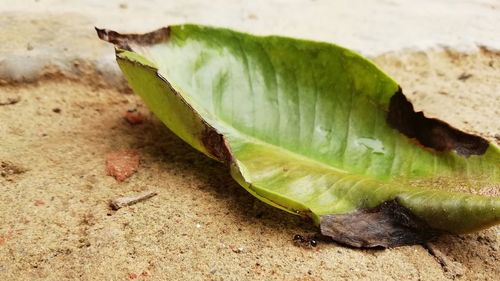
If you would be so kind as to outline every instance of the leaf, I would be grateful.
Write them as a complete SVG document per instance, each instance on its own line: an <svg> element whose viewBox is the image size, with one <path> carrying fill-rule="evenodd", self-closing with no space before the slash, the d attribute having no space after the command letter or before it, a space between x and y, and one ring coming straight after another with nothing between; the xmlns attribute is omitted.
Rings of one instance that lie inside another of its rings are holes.
<svg viewBox="0 0 500 281"><path fill-rule="evenodd" d="M479 137L462 132L439 120L426 118L421 112L415 112L396 82L367 60L351 51L335 45L274 36L260 37L225 29L191 25L177 25L141 35L123 35L113 31L97 29L99 37L114 44L118 63L134 91L141 96L149 108L179 137L204 154L227 165L234 179L254 196L271 205L297 215L309 217L320 227L321 232L339 242L359 247L383 246L388 247L422 242L440 233L465 233L491 226L500 222L499 173L500 152L498 147Z"/></svg>

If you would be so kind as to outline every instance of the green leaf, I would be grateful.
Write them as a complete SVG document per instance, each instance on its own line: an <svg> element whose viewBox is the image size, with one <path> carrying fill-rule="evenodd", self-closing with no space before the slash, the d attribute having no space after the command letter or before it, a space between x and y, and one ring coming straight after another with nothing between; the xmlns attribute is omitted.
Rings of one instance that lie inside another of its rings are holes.
<svg viewBox="0 0 500 281"><path fill-rule="evenodd" d="M225 29L191 25L178 25L141 35L123 35L113 31L96 29L101 39L114 43L119 65L134 91L141 96L149 108L179 137L206 155L227 164L234 179L254 196L271 205L292 213L309 217L320 227L322 233L340 242L355 246L395 246L422 242L441 232L460 233L470 232L500 223L499 185L500 181L500 152L498 147L477 136L464 133L439 120L426 118L421 112L415 112L396 82L366 59L347 49L331 44L274 36L260 37Z"/></svg>

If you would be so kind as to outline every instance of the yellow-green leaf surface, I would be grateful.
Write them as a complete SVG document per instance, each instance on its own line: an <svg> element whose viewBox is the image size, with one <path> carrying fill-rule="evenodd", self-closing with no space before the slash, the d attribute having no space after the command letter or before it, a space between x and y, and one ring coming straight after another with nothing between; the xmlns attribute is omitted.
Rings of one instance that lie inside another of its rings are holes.
<svg viewBox="0 0 500 281"><path fill-rule="evenodd" d="M144 35L123 35L107 30L97 30L101 38L115 44L118 63L134 91L141 96L149 108L178 136L204 154L227 164L234 179L254 196L271 205L296 214L311 217L323 233L340 242L356 246L393 246L420 242L439 232L464 233L494 225L500 221L500 152L498 147L479 137L460 132L441 121L425 118L423 114L414 112L397 83L368 60L349 50L335 45L275 36L260 37L225 29L191 25L180 25L161 29Z"/></svg>

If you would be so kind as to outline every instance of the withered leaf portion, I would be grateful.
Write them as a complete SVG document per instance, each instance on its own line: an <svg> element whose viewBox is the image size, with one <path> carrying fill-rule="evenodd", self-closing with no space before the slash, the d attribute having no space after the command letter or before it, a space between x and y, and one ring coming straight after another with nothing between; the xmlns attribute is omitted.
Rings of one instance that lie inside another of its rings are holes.
<svg viewBox="0 0 500 281"><path fill-rule="evenodd" d="M387 118L387 122L393 127L410 138L414 138L419 141L422 145L433 149L437 151L451 151L455 150L458 154L465 156L476 155L481 155L485 153L489 145L488 141L483 138L457 130L441 120L426 118L422 112L415 112L412 105L405 97L400 88L391 98L389 108L389 112Z"/></svg>
<svg viewBox="0 0 500 281"><path fill-rule="evenodd" d="M357 247L392 247L404 245L422 243L436 236L441 232L431 228L424 222L411 213L408 209L398 204L396 200L385 202L374 208L368 209L363 209L344 214L332 215L325 215L321 216L320 221L321 233L332 238L337 241L344 244Z"/></svg>
<svg viewBox="0 0 500 281"><path fill-rule="evenodd" d="M383 246L388 247L421 242L441 232L464 233L494 225L500 221L500 197L481 195L482 190L498 190L500 183L500 152L498 147L479 137L462 132L439 120L426 118L423 113L415 111L396 82L367 60L351 51L335 45L275 36L261 37L225 29L191 25L179 25L161 29L144 35L125 35L109 30L97 30L100 38L115 44L117 61L134 91L142 97L150 109L179 137L208 156L227 164L234 179L254 196L269 204L292 213L312 218L324 234L340 242L359 247Z"/></svg>

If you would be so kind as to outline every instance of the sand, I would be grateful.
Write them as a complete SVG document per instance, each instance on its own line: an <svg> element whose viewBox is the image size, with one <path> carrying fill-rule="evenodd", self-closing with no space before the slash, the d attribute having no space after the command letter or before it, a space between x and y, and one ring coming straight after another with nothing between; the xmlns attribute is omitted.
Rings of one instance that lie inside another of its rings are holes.
<svg viewBox="0 0 500 281"><path fill-rule="evenodd" d="M474 234L442 237L431 245L438 258L421 245L382 250L350 249L329 241L320 241L318 247L297 247L292 240L295 234L308 235L317 231L310 222L267 206L254 198L232 180L226 168L195 151L175 136L152 115L143 104L124 84L106 83L100 74L88 70L77 76L66 76L56 71L47 71L44 76L30 83L4 81L0 87L0 101L19 100L14 103L0 106L0 248L0 280L11 280L304 280L500 280L499 253L500 227L491 228ZM500 91L500 54L483 49L473 53L458 53L450 50L389 53L375 58L375 62L398 80L417 108L429 116L441 118L460 128L498 142ZM125 149L135 149L142 157L137 173L121 183L106 174L106 154ZM114 211L109 208L109 200L146 191L155 191L158 195L143 202ZM128 109L137 109L147 117L142 124L131 125L122 118Z"/></svg>
<svg viewBox="0 0 500 281"><path fill-rule="evenodd" d="M396 0L259 0L188 0L176 1L154 0L143 1L127 0L15 0L0 6L0 11L22 14L21 24L28 24L34 15L38 25L45 16L53 27L40 30L38 34L31 37L35 50L44 46L48 50L64 46L71 50L81 51L82 47L74 43L83 37L92 36L94 26L125 32L146 32L163 26L187 22L221 26L259 34L276 34L338 43L367 55L373 56L392 51L410 48L428 49L444 46L462 50L477 50L479 45L500 50L500 38L498 34L500 4L499 0L422 0L418 1ZM68 26L74 31L73 39L63 43L59 35L65 33ZM4 18L8 29L13 17L2 15L0 19L0 27ZM43 46L44 37L58 45ZM27 31L18 28L19 24L14 24L14 31ZM97 50L93 48L84 55L90 55ZM60 49L59 57L67 53Z"/></svg>
<svg viewBox="0 0 500 281"><path fill-rule="evenodd" d="M111 46L96 39L93 26L113 28L123 32L143 32L169 24L191 22L230 27L260 34L278 34L339 43L367 55L401 83L405 93L428 116L444 119L458 128L481 135L500 144L500 52L500 42L496 26L500 24L497 0L438 1L360 0L323 1L319 0L200 1L196 0L174 1L153 0L149 2L85 0L20 0L0 6L0 161L0 280L359 280L500 280L500 226L469 235L445 236L425 247L420 245L381 250L364 250L347 248L330 241L320 241L317 247L300 247L293 243L294 234L307 235L318 231L310 222L272 208L256 200L232 180L226 168L195 151L166 129L126 86L115 64ZM120 151L136 151L141 156L138 171L122 183L106 173L106 157ZM110 200L144 192L155 192L159 195L113 212L109 206ZM128 109L136 109L146 117L142 124L131 125L124 118Z"/></svg>

